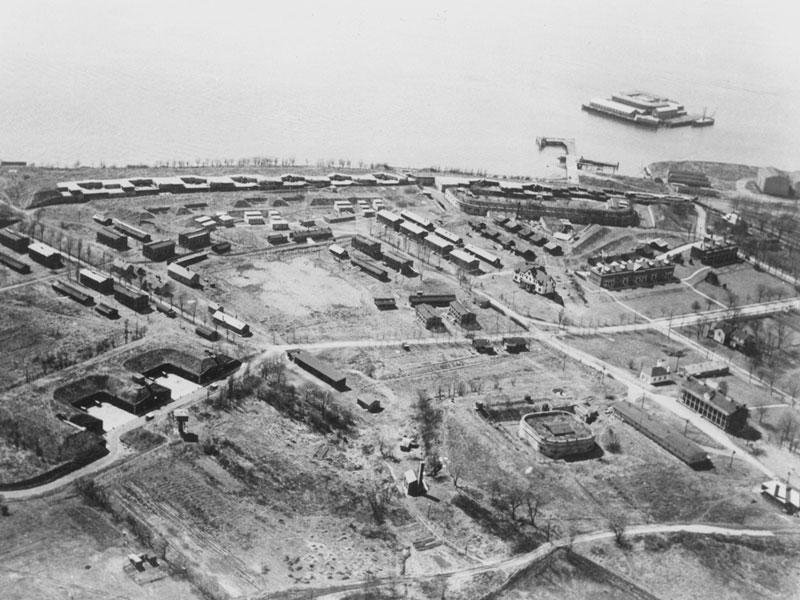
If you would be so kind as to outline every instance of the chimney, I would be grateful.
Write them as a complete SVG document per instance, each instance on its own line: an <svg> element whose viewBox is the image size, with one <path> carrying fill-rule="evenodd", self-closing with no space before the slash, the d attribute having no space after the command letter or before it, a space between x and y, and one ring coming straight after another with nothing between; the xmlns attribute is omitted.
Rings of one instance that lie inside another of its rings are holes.
<svg viewBox="0 0 800 600"><path fill-rule="evenodd" d="M424 491L424 461L421 461L419 467L417 481L417 487L419 491Z"/></svg>

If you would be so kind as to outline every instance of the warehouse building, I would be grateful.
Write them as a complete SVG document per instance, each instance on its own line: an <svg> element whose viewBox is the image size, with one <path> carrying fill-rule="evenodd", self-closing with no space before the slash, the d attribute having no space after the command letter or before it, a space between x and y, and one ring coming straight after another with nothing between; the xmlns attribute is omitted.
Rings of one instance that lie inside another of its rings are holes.
<svg viewBox="0 0 800 600"><path fill-rule="evenodd" d="M184 267L204 261L208 258L208 251L199 251L187 254L186 254L174 259L173 263Z"/></svg>
<svg viewBox="0 0 800 600"><path fill-rule="evenodd" d="M178 244L183 247L190 249L197 249L206 247L211 243L209 230L205 228L198 229L179 234L178 239Z"/></svg>
<svg viewBox="0 0 800 600"><path fill-rule="evenodd" d="M28 253L31 260L51 269L55 269L62 266L62 255L56 250L46 245L39 242L31 242L28 246Z"/></svg>
<svg viewBox="0 0 800 600"><path fill-rule="evenodd" d="M704 418L729 433L736 433L740 431L746 426L749 413L748 409L745 405L734 402L724 394L717 390L693 379L686 379L680 387L679 398L680 402L699 414Z"/></svg>
<svg viewBox="0 0 800 600"><path fill-rule="evenodd" d="M114 295L115 300L121 304L137 312L143 312L149 308L149 298L147 294L134 291L120 285L121 286L115 286Z"/></svg>
<svg viewBox="0 0 800 600"><path fill-rule="evenodd" d="M302 368L338 390L344 390L346 387L346 375L318 358L302 350L294 350L287 353L289 359Z"/></svg>
<svg viewBox="0 0 800 600"><path fill-rule="evenodd" d="M332 244L329 248L329 252L336 258L340 260L344 260L350 257L346 249L341 246L337 244Z"/></svg>
<svg viewBox="0 0 800 600"><path fill-rule="evenodd" d="M774 196L783 197L787 197L790 195L791 185L789 175L774 168L769 167L759 169L757 179L757 187L762 193Z"/></svg>
<svg viewBox="0 0 800 600"><path fill-rule="evenodd" d="M449 260L461 269L462 269L468 273L477 273L480 269L480 261L474 256L460 249L454 249L449 255Z"/></svg>
<svg viewBox="0 0 800 600"><path fill-rule="evenodd" d="M211 248L215 253L220 254L226 253L231 251L231 243L227 241L220 241L212 244Z"/></svg>
<svg viewBox="0 0 800 600"><path fill-rule="evenodd" d="M425 238L428 233L423 227L411 222L404 221L400 225L399 232L415 241L420 242Z"/></svg>
<svg viewBox="0 0 800 600"><path fill-rule="evenodd" d="M199 336L211 341L217 341L219 338L219 334L216 330L206 326L198 324L195 329L195 333Z"/></svg>
<svg viewBox="0 0 800 600"><path fill-rule="evenodd" d="M114 231L106 228L102 228L96 232L96 241L104 245L119 251L123 251L128 249L128 239L126 235Z"/></svg>
<svg viewBox="0 0 800 600"><path fill-rule="evenodd" d="M420 304L427 304L433 306L448 306L453 302L457 300L456 295L446 290L417 290L414 294L409 296L409 302L412 306L416 306Z"/></svg>
<svg viewBox="0 0 800 600"><path fill-rule="evenodd" d="M394 251L387 251L383 253L383 262L389 267L401 272L406 273L410 272L413 268L413 260L409 257L405 256L398 252Z"/></svg>
<svg viewBox="0 0 800 600"><path fill-rule="evenodd" d="M739 249L738 245L729 241L707 238L698 244L692 247L690 255L694 259L698 259L703 265L714 267L718 267L736 263L739 261L738 253Z"/></svg>
<svg viewBox="0 0 800 600"><path fill-rule="evenodd" d="M464 250L468 253L473 255L490 265L498 268L502 266L500 259L496 256L481 248L472 244L465 244Z"/></svg>
<svg viewBox="0 0 800 600"><path fill-rule="evenodd" d="M395 213L388 210L383 209L378 211L377 216L378 221L390 227L395 231L399 231L401 223L403 222L403 218Z"/></svg>
<svg viewBox="0 0 800 600"><path fill-rule="evenodd" d="M31 272L29 265L16 258L11 256L4 253L0 253L0 262L6 266L22 274L27 274Z"/></svg>
<svg viewBox="0 0 800 600"><path fill-rule="evenodd" d="M425 328L430 330L435 329L441 329L443 326L442 318L437 311L427 304L420 304L416 306L416 315L418 320Z"/></svg>
<svg viewBox="0 0 800 600"><path fill-rule="evenodd" d="M678 431L661 422L637 407L627 402L622 401L613 404L613 411L619 419L631 426L694 469L707 468L710 464L708 454L697 444Z"/></svg>
<svg viewBox="0 0 800 600"><path fill-rule="evenodd" d="M169 277L186 285L192 287L198 287L200 283L200 279L199 274L195 273L176 263L171 263L166 270Z"/></svg>
<svg viewBox="0 0 800 600"><path fill-rule="evenodd" d="M395 295L388 295L381 294L373 296L373 300L376 306L380 310L392 310L397 308Z"/></svg>
<svg viewBox="0 0 800 600"><path fill-rule="evenodd" d="M434 228L434 233L441 238L442 238L455 246L459 246L463 245L463 239L456 234L446 229L439 227Z"/></svg>
<svg viewBox="0 0 800 600"><path fill-rule="evenodd" d="M158 241L146 243L142 245L142 255L150 260L158 262L165 261L173 257L175 253L175 242L172 240L161 240Z"/></svg>
<svg viewBox="0 0 800 600"><path fill-rule="evenodd" d="M477 318L476 313L468 309L459 301L455 301L450 304L448 312L448 317L456 324L462 327L473 327L477 325Z"/></svg>
<svg viewBox="0 0 800 600"><path fill-rule="evenodd" d="M388 279L388 272L379 265L370 261L351 256L351 263L370 275L382 281Z"/></svg>
<svg viewBox="0 0 800 600"><path fill-rule="evenodd" d="M249 336L251 333L249 326L240 320L227 314L220 310L218 310L212 314L212 318L215 322L241 336Z"/></svg>
<svg viewBox="0 0 800 600"><path fill-rule="evenodd" d="M381 243L359 234L353 237L351 241L351 246L355 249L376 259L381 259Z"/></svg>
<svg viewBox="0 0 800 600"><path fill-rule="evenodd" d="M432 249L436 253L446 257L454 248L452 243L439 236L434 233L429 233L424 240L424 244Z"/></svg>
<svg viewBox="0 0 800 600"><path fill-rule="evenodd" d="M119 314L117 309L107 304L103 303L99 303L95 308L95 311L99 314L109 319L113 320L119 318Z"/></svg>
<svg viewBox="0 0 800 600"><path fill-rule="evenodd" d="M433 231L434 227L433 223L427 219L411 211L407 210L402 210L400 215L405 221L413 223L422 228L429 231Z"/></svg>
<svg viewBox="0 0 800 600"><path fill-rule="evenodd" d="M56 281L51 284L52 288L58 293L66 296L86 306L94 305L94 297L86 293L69 283L61 281Z"/></svg>
<svg viewBox="0 0 800 600"><path fill-rule="evenodd" d="M89 269L85 268L79 271L79 282L83 285L91 289L93 289L104 294L112 294L114 290L113 278L98 273Z"/></svg>
<svg viewBox="0 0 800 600"><path fill-rule="evenodd" d="M132 237L142 243L147 243L151 242L151 238L150 234L134 226L117 219L114 219L114 227L121 232L130 237Z"/></svg>
<svg viewBox="0 0 800 600"><path fill-rule="evenodd" d="M272 233L267 235L267 242L272 245L277 245L289 243L289 239L286 233Z"/></svg>
<svg viewBox="0 0 800 600"><path fill-rule="evenodd" d="M25 253L28 247L30 241L28 237L15 231L8 229L0 229L0 244L9 248L18 253Z"/></svg>

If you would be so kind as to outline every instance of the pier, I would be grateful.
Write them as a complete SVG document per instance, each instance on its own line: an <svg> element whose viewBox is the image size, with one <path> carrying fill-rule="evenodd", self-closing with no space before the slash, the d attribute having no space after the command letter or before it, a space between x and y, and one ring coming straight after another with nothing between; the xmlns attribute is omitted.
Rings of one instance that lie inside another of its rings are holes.
<svg viewBox="0 0 800 600"><path fill-rule="evenodd" d="M579 182L578 161L575 140L571 138L541 137L537 137L536 142L540 149L550 146L559 146L564 148L566 152L564 161L566 169L567 182L578 184Z"/></svg>

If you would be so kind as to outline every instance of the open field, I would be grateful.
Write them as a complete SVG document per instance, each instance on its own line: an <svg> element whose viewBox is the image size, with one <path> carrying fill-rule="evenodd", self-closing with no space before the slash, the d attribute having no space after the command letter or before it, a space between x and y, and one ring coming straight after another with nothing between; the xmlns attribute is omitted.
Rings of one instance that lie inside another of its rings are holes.
<svg viewBox="0 0 800 600"><path fill-rule="evenodd" d="M174 574L167 563L162 563L147 583L138 583L126 555L152 551L137 541L127 524L113 522L104 511L87 503L73 490L43 499L11 504L9 517L0 519L0 536L3 540L0 551L3 566L0 570L0 586L4 600L25 600L33 598L53 600L69 597L103 600L110 598L173 598L177 600L198 600L202 598L182 576Z"/></svg>
<svg viewBox="0 0 800 600"><path fill-rule="evenodd" d="M758 271L749 263L741 263L712 269L719 278L720 286L715 286L703 280L692 279L693 284L701 292L730 306L730 292L734 294L735 304L745 305L771 299L794 297L797 293L792 287L779 279L764 272Z"/></svg>
<svg viewBox="0 0 800 600"><path fill-rule="evenodd" d="M794 566L800 553L800 547L793 536L769 538L737 538L718 536L704 536L687 533L671 533L632 538L630 548L621 549L611 542L597 542L588 547L583 547L578 550L598 563L627 579L635 582L660 598L690 599L703 598L726 600L747 600L756 598L788 600L795 597L800 581L800 574Z"/></svg>

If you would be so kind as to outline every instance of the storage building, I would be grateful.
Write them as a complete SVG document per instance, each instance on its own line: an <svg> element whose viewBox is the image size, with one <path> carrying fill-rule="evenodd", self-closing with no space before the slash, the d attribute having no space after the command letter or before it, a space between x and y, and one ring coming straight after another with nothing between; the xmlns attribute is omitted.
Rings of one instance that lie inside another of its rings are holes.
<svg viewBox="0 0 800 600"><path fill-rule="evenodd" d="M168 266L167 271L168 276L182 283L191 287L198 287L200 282L200 278L198 274L193 272L178 264L173 263Z"/></svg>
<svg viewBox="0 0 800 600"><path fill-rule="evenodd" d="M161 240L158 241L146 243L142 245L142 255L150 260L159 262L168 260L174 256L175 252L175 242L172 240Z"/></svg>
<svg viewBox="0 0 800 600"><path fill-rule="evenodd" d="M199 251L183 255L174 259L173 263L184 267L201 262L208 258L208 251Z"/></svg>
<svg viewBox="0 0 800 600"><path fill-rule="evenodd" d="M351 246L355 249L360 251L374 258L379 259L381 258L381 244L378 242L359 234L353 237L351 241Z"/></svg>
<svg viewBox="0 0 800 600"><path fill-rule="evenodd" d="M425 229L412 222L403 221L400 225L399 232L415 241L420 242L423 240L428 233Z"/></svg>
<svg viewBox="0 0 800 600"><path fill-rule="evenodd" d="M221 311L217 311L212 315L212 319L217 323L226 328L242 336L247 336L251 334L249 325Z"/></svg>
<svg viewBox="0 0 800 600"><path fill-rule="evenodd" d="M358 257L351 257L351 263L367 273L380 280L388 280L388 274L386 270L379 265L370 261L357 258Z"/></svg>
<svg viewBox="0 0 800 600"><path fill-rule="evenodd" d="M84 268L79 271L79 280L81 284L104 294L112 294L114 290L113 278L98 273L89 269Z"/></svg>
<svg viewBox="0 0 800 600"><path fill-rule="evenodd" d="M444 239L455 246L459 246L463 244L463 239L456 234L446 229L439 227L434 228L434 233L439 237Z"/></svg>
<svg viewBox="0 0 800 600"><path fill-rule="evenodd" d="M219 339L219 334L216 330L211 328L204 325L197 325L195 329L196 334L202 337L211 341L215 341Z"/></svg>
<svg viewBox="0 0 800 600"><path fill-rule="evenodd" d="M0 262L8 267L17 271L22 274L26 274L30 273L30 266L18 259L4 253L0 253Z"/></svg>
<svg viewBox="0 0 800 600"><path fill-rule="evenodd" d="M399 231L401 223L403 222L403 218L399 215L388 210L383 209L378 211L377 216L378 221L390 227L395 231Z"/></svg>
<svg viewBox="0 0 800 600"><path fill-rule="evenodd" d="M117 309L104 303L100 303L95 307L95 311L101 315L109 319L119 319L119 314Z"/></svg>
<svg viewBox="0 0 800 600"><path fill-rule="evenodd" d="M104 228L97 231L96 236L96 240L97 242L112 248L116 250L123 251L128 249L128 239L126 235L114 231L106 228Z"/></svg>
<svg viewBox="0 0 800 600"><path fill-rule="evenodd" d="M428 304L434 306L448 306L453 302L457 300L456 295L446 290L419 290L414 294L409 296L409 302L412 306L416 306L420 304Z"/></svg>
<svg viewBox="0 0 800 600"><path fill-rule="evenodd" d="M189 249L198 249L210 245L210 232L205 228L198 229L179 234L178 239L179 245Z"/></svg>
<svg viewBox="0 0 800 600"><path fill-rule="evenodd" d="M115 258L112 264L111 270L113 274L130 281L136 277L138 273L136 268L131 264L119 258Z"/></svg>
<svg viewBox="0 0 800 600"><path fill-rule="evenodd" d="M472 244L467 244L464 248L465 251L475 256L481 260L493 266L498 268L502 266L500 259L496 256L483 249Z"/></svg>
<svg viewBox="0 0 800 600"><path fill-rule="evenodd" d="M375 295L373 299L376 306L379 310L389 310L397 308L396 303L396 298L392 295Z"/></svg>
<svg viewBox="0 0 800 600"><path fill-rule="evenodd" d="M700 446L688 438L679 431L675 430L643 411L639 407L623 401L613 404L613 411L621 420L634 428L694 469L710 466L708 455Z"/></svg>
<svg viewBox="0 0 800 600"><path fill-rule="evenodd" d="M335 257L340 260L348 259L349 255L346 249L341 246L337 244L332 244L329 248L330 253Z"/></svg>
<svg viewBox="0 0 800 600"><path fill-rule="evenodd" d="M390 251L388 250L383 253L383 262L389 267L401 272L409 272L413 267L413 259L395 251Z"/></svg>
<svg viewBox="0 0 800 600"><path fill-rule="evenodd" d="M94 297L89 294L66 282L60 281L54 281L51 285L54 290L58 293L66 296L86 306L94 304Z"/></svg>
<svg viewBox="0 0 800 600"><path fill-rule="evenodd" d="M289 242L288 236L284 233L272 233L267 235L267 241L269 244L276 245L284 244Z"/></svg>
<svg viewBox="0 0 800 600"><path fill-rule="evenodd" d="M24 253L27 249L30 241L28 237L13 230L7 229L0 229L0 244L9 248L18 253Z"/></svg>
<svg viewBox="0 0 800 600"><path fill-rule="evenodd" d="M56 250L46 245L39 242L31 242L28 247L28 253L31 260L51 269L55 269L62 266L62 255Z"/></svg>
<svg viewBox="0 0 800 600"><path fill-rule="evenodd" d="M424 240L425 245L431 248L436 253L446 257L454 248L452 243L434 233L429 233Z"/></svg>
<svg viewBox="0 0 800 600"><path fill-rule="evenodd" d="M467 327L477 325L477 318L475 312L468 309L459 301L451 302L448 312L448 316L453 322L462 327Z"/></svg>
<svg viewBox="0 0 800 600"><path fill-rule="evenodd" d="M143 293L132 290L120 285L115 286L114 295L115 300L121 304L138 312L143 312L149 308L149 299L148 295Z"/></svg>
<svg viewBox="0 0 800 600"><path fill-rule="evenodd" d="M114 219L114 227L126 235L135 239L143 243L147 243L151 242L151 238L150 234L134 226L117 219Z"/></svg>
<svg viewBox="0 0 800 600"><path fill-rule="evenodd" d="M433 223L427 219L411 211L407 210L401 210L400 216L405 220L413 223L419 226L428 231L433 231L434 227Z"/></svg>
<svg viewBox="0 0 800 600"><path fill-rule="evenodd" d="M427 304L420 304L416 306L416 313L418 321L427 329L438 329L443 327L443 323L441 317L437 311Z"/></svg>
<svg viewBox="0 0 800 600"><path fill-rule="evenodd" d="M211 248L215 253L220 254L229 252L231 249L231 243L227 241L220 241L212 244Z"/></svg>
<svg viewBox="0 0 800 600"><path fill-rule="evenodd" d="M474 273L478 272L480 267L478 258L460 249L454 249L449 255L449 260L457 266L469 273Z"/></svg>
<svg viewBox="0 0 800 600"><path fill-rule="evenodd" d="M759 169L757 179L757 186L762 193L774 196L783 197L789 197L791 186L789 175L774 168L769 167Z"/></svg>
<svg viewBox="0 0 800 600"><path fill-rule="evenodd" d="M290 360L299 366L333 387L338 390L342 390L346 388L346 375L318 358L302 350L294 350L287 353Z"/></svg>

